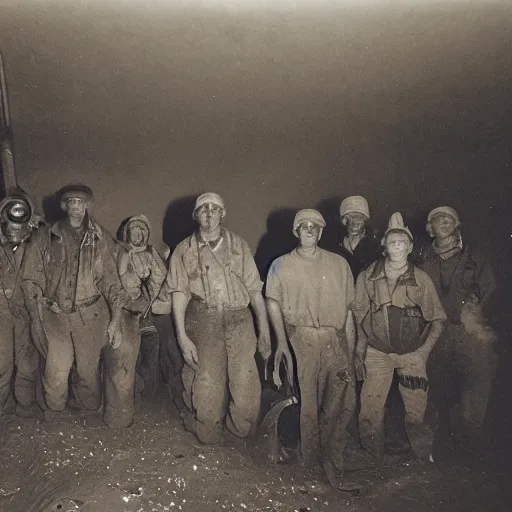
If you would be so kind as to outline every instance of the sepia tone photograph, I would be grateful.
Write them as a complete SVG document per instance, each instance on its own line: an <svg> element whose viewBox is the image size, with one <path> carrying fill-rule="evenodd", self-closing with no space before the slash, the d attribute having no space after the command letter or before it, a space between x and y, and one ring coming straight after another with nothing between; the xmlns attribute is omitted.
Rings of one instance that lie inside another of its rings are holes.
<svg viewBox="0 0 512 512"><path fill-rule="evenodd" d="M0 1L0 512L392 512L509 512L512 508L512 401L507 397L512 385L512 3L504 0L4 0Z"/></svg>

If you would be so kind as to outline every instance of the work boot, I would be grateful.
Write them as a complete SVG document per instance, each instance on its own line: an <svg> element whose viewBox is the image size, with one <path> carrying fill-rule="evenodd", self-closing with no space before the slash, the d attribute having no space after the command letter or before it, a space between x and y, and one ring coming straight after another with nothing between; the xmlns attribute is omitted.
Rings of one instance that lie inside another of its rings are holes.
<svg viewBox="0 0 512 512"><path fill-rule="evenodd" d="M247 449L247 442L246 438L242 438L237 436L226 429L224 429L223 436L223 443L227 446L233 447L241 452L245 452Z"/></svg>
<svg viewBox="0 0 512 512"><path fill-rule="evenodd" d="M68 401L68 405L70 412L73 416L87 416L85 417L97 415L102 411L102 406L98 409L84 409L78 402L75 398L70 398Z"/></svg>
<svg viewBox="0 0 512 512"><path fill-rule="evenodd" d="M12 395L13 394L10 394L7 399L1 411L1 415L6 415L15 414L16 407L16 403Z"/></svg>
<svg viewBox="0 0 512 512"><path fill-rule="evenodd" d="M94 429L107 427L107 426L101 414L96 414L94 415L88 415L84 418L83 425L88 428L92 428Z"/></svg>
<svg viewBox="0 0 512 512"><path fill-rule="evenodd" d="M338 469L329 461L325 461L323 464L323 468L331 487L340 491L349 493L355 496L360 496L367 492L367 487L363 484L359 482L356 482L348 478L344 472Z"/></svg>
<svg viewBox="0 0 512 512"><path fill-rule="evenodd" d="M42 416L43 412L39 405L34 403L27 407L17 403L15 412L16 416L27 419L32 418L36 418Z"/></svg>
<svg viewBox="0 0 512 512"><path fill-rule="evenodd" d="M68 411L64 409L65 410L59 411L55 411L51 409L46 409L43 414L44 420L45 422L52 423L56 423L61 422L67 420L69 420L70 416Z"/></svg>

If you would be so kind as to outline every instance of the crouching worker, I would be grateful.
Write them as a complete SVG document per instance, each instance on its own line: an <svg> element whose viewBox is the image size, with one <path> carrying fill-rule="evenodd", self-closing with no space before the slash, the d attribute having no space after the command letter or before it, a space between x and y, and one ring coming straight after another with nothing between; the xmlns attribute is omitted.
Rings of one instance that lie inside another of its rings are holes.
<svg viewBox="0 0 512 512"><path fill-rule="evenodd" d="M299 240L299 246L291 252L276 259L270 267L266 285L267 308L278 341L274 364L274 382L280 387L279 369L284 357L289 367L293 365L290 348L295 356L301 405L300 416L300 461L305 466L311 468L321 464L331 485L339 490L358 493L362 490L361 486L347 480L343 473L343 458L347 435L346 429L355 410L355 377L353 371L353 360L355 331L351 313L349 309L354 297L354 284L351 270L345 258L317 247L326 221L318 211L307 208L296 213L292 231Z"/></svg>
<svg viewBox="0 0 512 512"><path fill-rule="evenodd" d="M357 320L359 337L356 350L356 360L364 360L366 366L359 366L359 378L364 380L361 392L361 408L359 416L359 427L363 448L380 461L384 452L384 424L385 404L395 370L399 380L399 389L404 403L406 428L409 441L416 456L421 459L429 459L432 447L432 433L424 422L427 403L428 381L426 370L426 362L433 347L443 330L446 317L433 284L427 274L407 261L413 246L413 238L408 228L404 226L401 213L394 213L391 218L382 242L386 252L386 258L375 262L358 277L356 285L356 297L352 308Z"/></svg>
<svg viewBox="0 0 512 512"><path fill-rule="evenodd" d="M270 337L265 303L261 293L262 283L248 244L240 237L224 227L222 221L226 214L224 202L216 193L205 193L197 198L193 215L199 226L198 230L179 244L171 256L168 282L172 293L173 311L177 336L185 363L182 373L185 408L183 413L185 428L192 431L202 443L217 443L225 433L230 441L239 442L254 433L260 409L261 387L255 359L257 347L265 361L270 356ZM257 340L249 304L253 308L260 336Z"/></svg>
<svg viewBox="0 0 512 512"><path fill-rule="evenodd" d="M126 342L127 369L130 376L126 376L126 396L133 396L133 382L139 383L135 386L146 395L154 393L160 380L159 349L158 333L154 324L152 312L154 308L162 305L162 301L159 297L167 272L165 265L157 250L149 242L151 224L143 214L126 219L122 224L118 234L119 239L117 263L121 282L130 299L123 307L122 319L123 338ZM167 312L169 315L171 305L169 296Z"/></svg>

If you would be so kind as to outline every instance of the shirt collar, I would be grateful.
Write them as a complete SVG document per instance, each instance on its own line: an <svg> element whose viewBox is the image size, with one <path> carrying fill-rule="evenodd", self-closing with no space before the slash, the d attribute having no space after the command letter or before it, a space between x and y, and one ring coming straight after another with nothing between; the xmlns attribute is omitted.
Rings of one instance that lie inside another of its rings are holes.
<svg viewBox="0 0 512 512"><path fill-rule="evenodd" d="M407 269L404 274L398 277L397 284L409 286L418 286L415 276L413 264L409 262ZM385 268L385 259L379 259L376 263L369 279L372 281L377 281L381 279L386 279Z"/></svg>
<svg viewBox="0 0 512 512"><path fill-rule="evenodd" d="M102 235L100 227L88 214L84 220L85 226L85 233L91 235L98 239L102 239ZM65 229L65 224L63 224L67 222L67 218L56 222L51 226L51 233L62 239L63 233L63 229Z"/></svg>

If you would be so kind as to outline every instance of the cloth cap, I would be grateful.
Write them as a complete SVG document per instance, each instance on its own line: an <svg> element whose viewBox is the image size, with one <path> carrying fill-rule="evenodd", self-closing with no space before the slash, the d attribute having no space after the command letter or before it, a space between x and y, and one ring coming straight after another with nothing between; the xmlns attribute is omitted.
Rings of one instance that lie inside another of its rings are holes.
<svg viewBox="0 0 512 512"><path fill-rule="evenodd" d="M369 221L370 217L369 205L367 201L364 197L360 196L351 196L346 198L341 202L340 207L340 216L343 217L349 213L362 213Z"/></svg>
<svg viewBox="0 0 512 512"><path fill-rule="evenodd" d="M88 201L92 202L94 199L93 193L91 188L85 185L81 184L71 184L73 185L68 185L62 188L60 192L60 198L61 202L66 201L71 198L79 198Z"/></svg>
<svg viewBox="0 0 512 512"><path fill-rule="evenodd" d="M458 214L454 208L447 206L439 206L441 207L434 208L428 215L427 222L431 222L432 220L436 215L443 214L451 216L456 222L458 226L460 223L460 219L458 215Z"/></svg>
<svg viewBox="0 0 512 512"><path fill-rule="evenodd" d="M293 232L297 237L297 231L300 225L305 222L311 222L323 228L327 225L321 213L314 209L303 209L298 211L294 218L293 227Z"/></svg>
<svg viewBox="0 0 512 512"><path fill-rule="evenodd" d="M219 206L223 211L223 218L225 215L226 211L223 200L221 196L215 193L211 192L207 192L202 194L197 198L194 209L193 214L193 218L197 209L204 205L210 203Z"/></svg>
<svg viewBox="0 0 512 512"><path fill-rule="evenodd" d="M396 212L391 215L388 223L388 227L384 234L382 240L382 244L384 244L387 236L390 231L401 231L407 234L412 242L413 238L412 234L408 227L405 226L401 213Z"/></svg>

